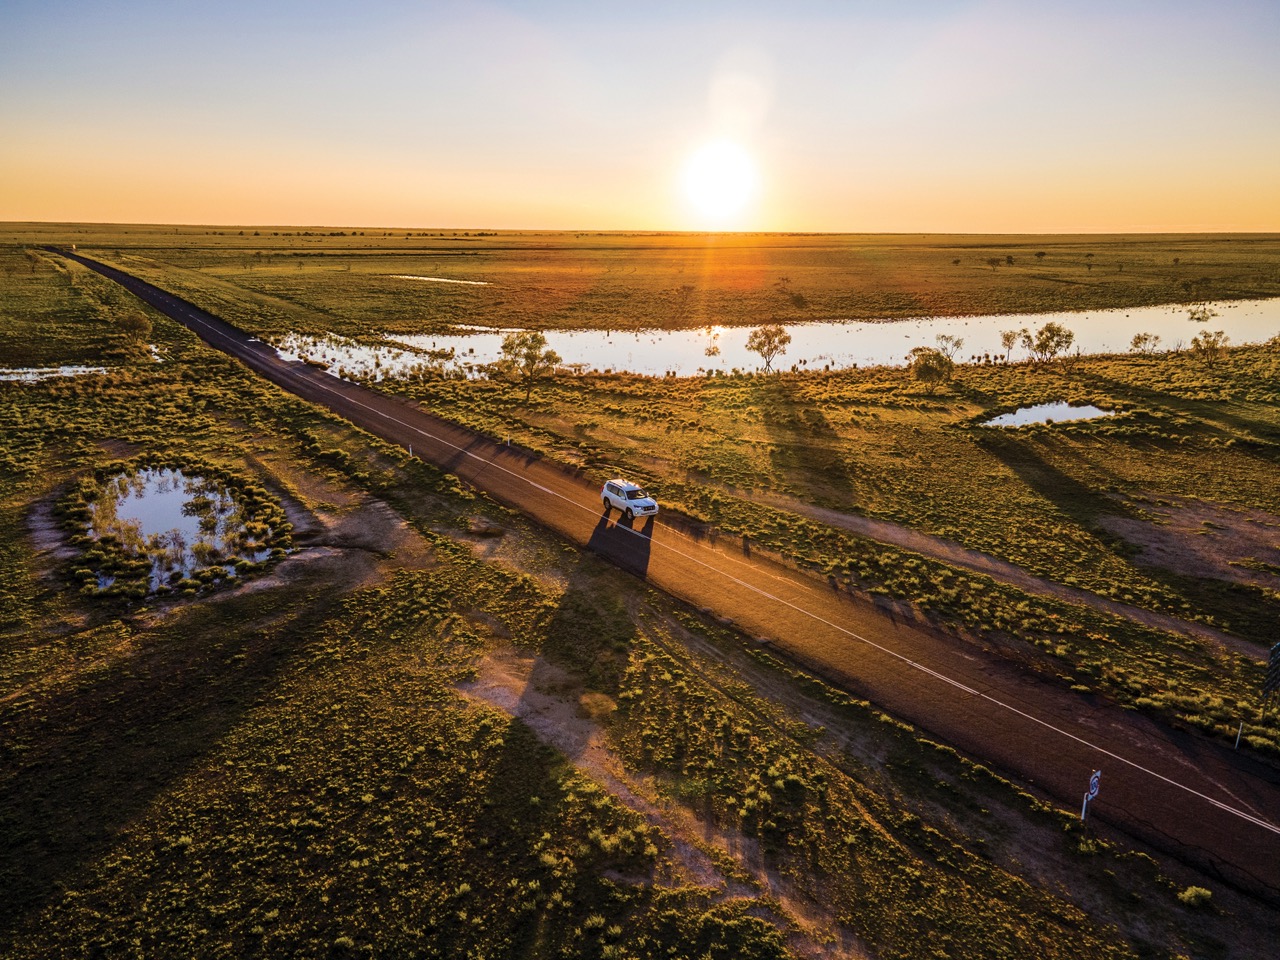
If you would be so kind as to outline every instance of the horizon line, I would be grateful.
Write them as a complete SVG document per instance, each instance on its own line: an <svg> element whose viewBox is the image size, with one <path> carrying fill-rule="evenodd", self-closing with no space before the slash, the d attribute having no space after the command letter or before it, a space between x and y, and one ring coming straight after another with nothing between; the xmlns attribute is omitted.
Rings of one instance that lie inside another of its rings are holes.
<svg viewBox="0 0 1280 960"><path fill-rule="evenodd" d="M715 236L972 236L1003 237L1086 236L1090 237L1143 236L1280 236L1280 228L1269 230L1213 228L1104 230L1047 231L933 230L785 230L771 229L715 230L647 228L445 226L423 226L322 223L246 223L113 221L39 220L0 220L0 227L51 227L184 228L278 230L346 230L419 233L426 232L472 235L477 234L576 234L710 237Z"/></svg>

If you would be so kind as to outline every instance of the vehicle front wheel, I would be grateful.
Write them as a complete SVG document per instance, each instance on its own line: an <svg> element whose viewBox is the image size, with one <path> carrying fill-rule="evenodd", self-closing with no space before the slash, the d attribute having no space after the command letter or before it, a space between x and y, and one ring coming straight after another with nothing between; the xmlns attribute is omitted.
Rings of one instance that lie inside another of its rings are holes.
<svg viewBox="0 0 1280 960"><path fill-rule="evenodd" d="M632 509L628 507L625 511L625 516L628 522L634 520L634 513Z"/></svg>

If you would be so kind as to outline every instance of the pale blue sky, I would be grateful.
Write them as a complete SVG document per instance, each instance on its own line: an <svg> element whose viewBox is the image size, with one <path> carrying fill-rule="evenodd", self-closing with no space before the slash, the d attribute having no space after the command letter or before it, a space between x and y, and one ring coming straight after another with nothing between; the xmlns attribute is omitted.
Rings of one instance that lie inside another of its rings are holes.
<svg viewBox="0 0 1280 960"><path fill-rule="evenodd" d="M701 228L864 231L1280 230L1280 2L886 3L341 3L7 2L0 18L0 219L617 229ZM707 223L681 191L681 168L695 148L715 137L739 142L758 166L758 190L729 222Z"/></svg>

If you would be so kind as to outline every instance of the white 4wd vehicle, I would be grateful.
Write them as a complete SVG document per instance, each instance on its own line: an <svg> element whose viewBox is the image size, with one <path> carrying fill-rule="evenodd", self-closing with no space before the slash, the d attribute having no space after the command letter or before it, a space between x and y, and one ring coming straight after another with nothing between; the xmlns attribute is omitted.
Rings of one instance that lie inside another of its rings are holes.
<svg viewBox="0 0 1280 960"><path fill-rule="evenodd" d="M606 482L602 488L601 495L606 512L610 507L615 507L623 512L628 521L638 516L649 516L656 515L658 511L658 504L638 485L622 479L614 479Z"/></svg>

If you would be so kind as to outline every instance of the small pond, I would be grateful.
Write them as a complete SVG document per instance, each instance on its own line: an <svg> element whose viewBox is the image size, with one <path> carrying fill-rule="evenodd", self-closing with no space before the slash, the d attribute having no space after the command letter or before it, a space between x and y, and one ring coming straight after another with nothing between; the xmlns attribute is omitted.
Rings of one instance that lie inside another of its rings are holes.
<svg viewBox="0 0 1280 960"><path fill-rule="evenodd" d="M1014 427L1045 423L1053 423L1094 419L1115 416L1117 411L1104 410L1092 405L1079 405L1073 406L1064 401L1059 401L1021 408L1013 412L1001 415L981 423L982 426L1001 427Z"/></svg>
<svg viewBox="0 0 1280 960"><path fill-rule="evenodd" d="M231 577L271 558L275 531L246 508L225 483L170 468L147 468L113 476L103 483L96 497L88 505L88 535L115 548L100 569L93 571L98 591L110 589L120 577L146 578L147 592L155 593L187 581L206 583Z"/></svg>

